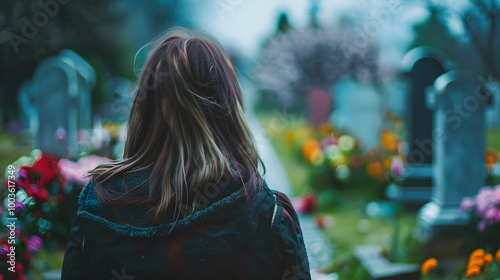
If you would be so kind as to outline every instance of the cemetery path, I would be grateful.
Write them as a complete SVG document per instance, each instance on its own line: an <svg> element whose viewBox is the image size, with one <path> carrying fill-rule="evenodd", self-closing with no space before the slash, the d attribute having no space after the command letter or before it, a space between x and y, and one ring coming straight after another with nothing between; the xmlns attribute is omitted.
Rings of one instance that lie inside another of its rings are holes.
<svg viewBox="0 0 500 280"><path fill-rule="evenodd" d="M284 193L292 199L293 195L292 188L284 167L271 142L265 135L265 131L258 121L256 116L252 110L246 110L247 121L251 131L255 138L259 153L266 168L266 172L264 178L270 188ZM333 259L333 252L331 244L327 241L324 235L316 225L312 217L299 214L300 222L308 255L311 271L312 280L338 280L337 274L331 274L327 275L319 273L316 269ZM245 95L247 108L254 108L255 100L255 91L250 83L246 82L242 82Z"/></svg>

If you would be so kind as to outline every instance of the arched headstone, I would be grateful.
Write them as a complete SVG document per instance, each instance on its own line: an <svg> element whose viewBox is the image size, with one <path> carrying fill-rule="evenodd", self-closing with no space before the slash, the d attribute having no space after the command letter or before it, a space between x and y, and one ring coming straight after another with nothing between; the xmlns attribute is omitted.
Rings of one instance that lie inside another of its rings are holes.
<svg viewBox="0 0 500 280"><path fill-rule="evenodd" d="M33 100L38 116L38 128L35 146L43 150L57 154L61 156L66 156L77 151L77 132L81 130L88 130L91 126L91 90L95 84L95 72L91 66L82 58L75 53L69 50L63 50L56 56L48 58L41 62L35 72L32 85L33 87Z"/></svg>
<svg viewBox="0 0 500 280"><path fill-rule="evenodd" d="M380 96L372 86L361 83L351 80L342 80L334 86L333 91L335 96L336 104L335 109L329 117L330 121L335 128L347 131L361 141L364 149L375 148L378 144L379 134L382 123L382 101Z"/></svg>
<svg viewBox="0 0 500 280"><path fill-rule="evenodd" d="M484 159L486 136L485 110L490 98L490 93L481 86L476 75L468 72L451 71L439 77L428 97L429 104L434 111L434 171L433 175L434 183L431 201L422 208L419 214L419 227L422 232L421 236L424 240L461 238L464 233L468 220L468 214L460 211L460 203L464 196L474 196L483 185L486 173Z"/></svg>
<svg viewBox="0 0 500 280"><path fill-rule="evenodd" d="M426 105L426 92L433 84L436 78L450 70L451 70L451 64L444 54L438 50L430 47L418 47L409 51L402 60L402 72L406 75L408 84L407 105L407 112L406 116L408 125L406 142L408 150L406 154L408 162L400 184L401 188L398 194L398 199L405 203L421 205L429 201L431 195L432 179L432 156L434 147L433 132L433 111Z"/></svg>

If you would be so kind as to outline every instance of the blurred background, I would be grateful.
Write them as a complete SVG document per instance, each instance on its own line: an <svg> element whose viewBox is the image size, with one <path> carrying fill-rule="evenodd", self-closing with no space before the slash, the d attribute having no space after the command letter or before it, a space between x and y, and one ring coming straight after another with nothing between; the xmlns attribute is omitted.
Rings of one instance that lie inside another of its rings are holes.
<svg viewBox="0 0 500 280"><path fill-rule="evenodd" d="M3 0L0 4L0 169L6 171L0 192L2 225L0 235L0 279L59 279L69 226L76 210L78 193L89 179L81 177L100 163L122 158L128 117L141 69L154 46L149 42L171 27L179 26L207 31L220 41L236 68L245 96L247 117L267 169L265 177L270 187L284 192L291 197L300 216L312 271L313 279L495 279L500 277L500 67L500 1L496 0L266 0L143 0ZM16 273L7 273L8 219L16 216ZM15 185L16 201L8 204L9 185Z"/></svg>

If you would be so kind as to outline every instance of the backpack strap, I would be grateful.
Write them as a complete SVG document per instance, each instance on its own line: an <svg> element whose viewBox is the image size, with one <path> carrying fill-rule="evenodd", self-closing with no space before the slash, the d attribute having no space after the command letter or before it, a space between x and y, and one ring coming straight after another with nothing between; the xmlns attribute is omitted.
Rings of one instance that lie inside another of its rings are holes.
<svg viewBox="0 0 500 280"><path fill-rule="evenodd" d="M301 229L300 226L298 216L287 196L277 191L271 191L274 199L274 206L271 221L271 228L274 238L276 248L279 254L282 258L284 262L284 270L282 274L282 279L310 279L309 266L307 255Z"/></svg>

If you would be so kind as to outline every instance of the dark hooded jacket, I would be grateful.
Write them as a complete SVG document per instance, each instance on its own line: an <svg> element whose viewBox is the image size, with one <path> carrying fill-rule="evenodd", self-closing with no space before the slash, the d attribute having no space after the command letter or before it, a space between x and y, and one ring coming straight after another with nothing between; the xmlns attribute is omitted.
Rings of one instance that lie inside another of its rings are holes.
<svg viewBox="0 0 500 280"><path fill-rule="evenodd" d="M71 227L63 264L62 279L108 280L181 279L310 279L309 265L298 218L288 198L283 194L269 189L265 183L250 193L246 193L241 182L232 178L228 181L199 191L205 207L174 223L167 219L162 224L155 226L135 226L144 215L145 210L128 207L118 210L99 202L92 182L88 183L82 190L79 200L79 208ZM126 184L137 185L145 180L147 176L136 175L112 180L107 187L120 191L124 189Z"/></svg>

